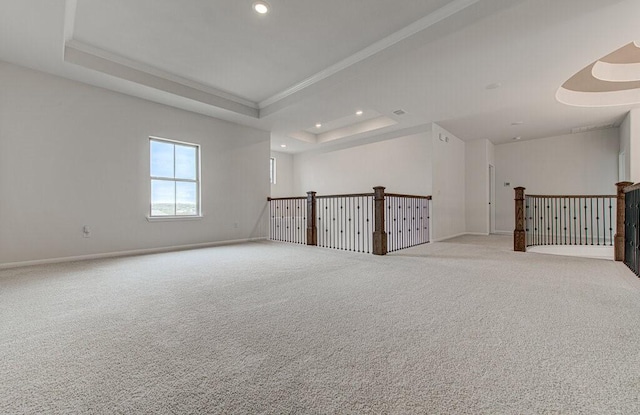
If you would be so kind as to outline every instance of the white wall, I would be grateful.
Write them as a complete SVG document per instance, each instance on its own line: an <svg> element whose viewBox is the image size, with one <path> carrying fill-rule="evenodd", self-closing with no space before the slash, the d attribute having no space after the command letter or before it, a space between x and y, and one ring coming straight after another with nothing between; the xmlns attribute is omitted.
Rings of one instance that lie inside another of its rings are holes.
<svg viewBox="0 0 640 415"><path fill-rule="evenodd" d="M619 178L620 181L630 181L631 177L631 113L628 113L620 127L620 148L619 150L621 154L624 153L624 170Z"/></svg>
<svg viewBox="0 0 640 415"><path fill-rule="evenodd" d="M431 195L431 132L426 132L409 136L333 151L296 154L294 158L294 194L302 196L308 191L316 191L319 195L326 194L371 193L374 186L385 186L387 192L426 195Z"/></svg>
<svg viewBox="0 0 640 415"><path fill-rule="evenodd" d="M466 216L466 232L473 233L490 234L489 223L490 206L489 203L489 165L493 163L493 149L494 145L489 141L485 139L470 141L465 144L466 178L465 182Z"/></svg>
<svg viewBox="0 0 640 415"><path fill-rule="evenodd" d="M433 142L433 194L432 235L434 241L446 239L466 232L465 181L465 143L436 124L433 124L432 136ZM448 136L448 142L444 138Z"/></svg>
<svg viewBox="0 0 640 415"><path fill-rule="evenodd" d="M512 232L514 228L514 187L525 186L527 194L545 194L550 195L559 194L605 194L614 195L616 191L615 184L618 180L619 132L617 128L611 129L497 145L495 149L496 179L496 231ZM511 185L504 186L505 181Z"/></svg>
<svg viewBox="0 0 640 415"><path fill-rule="evenodd" d="M293 179L294 175L293 170L293 155L281 152L276 152L272 151L270 156L276 159L276 183L271 185L271 197L277 198L278 197L282 197L303 196L303 194L294 194Z"/></svg>
<svg viewBox="0 0 640 415"><path fill-rule="evenodd" d="M620 151L625 153L625 180L631 181L635 183L640 182L640 108L636 108L629 112L620 128Z"/></svg>
<svg viewBox="0 0 640 415"><path fill-rule="evenodd" d="M211 242L265 236L266 226L261 222L269 193L268 164L270 138L268 133L161 105L4 63L0 64L0 264ZM201 144L202 174L202 208L205 218L191 221L147 222L150 194L148 136L156 136ZM91 238L82 238L82 225L91 226Z"/></svg>

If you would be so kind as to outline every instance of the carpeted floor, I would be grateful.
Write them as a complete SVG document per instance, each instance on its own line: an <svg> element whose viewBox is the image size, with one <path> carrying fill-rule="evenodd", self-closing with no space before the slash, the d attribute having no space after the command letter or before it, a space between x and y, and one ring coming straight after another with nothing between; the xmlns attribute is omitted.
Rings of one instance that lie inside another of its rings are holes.
<svg viewBox="0 0 640 415"><path fill-rule="evenodd" d="M610 261L510 252L511 237L467 237L421 246L384 257L265 242L154 255L23 268L0 271L0 414L139 414L150 413L387 414L640 414L640 281L621 264Z"/></svg>

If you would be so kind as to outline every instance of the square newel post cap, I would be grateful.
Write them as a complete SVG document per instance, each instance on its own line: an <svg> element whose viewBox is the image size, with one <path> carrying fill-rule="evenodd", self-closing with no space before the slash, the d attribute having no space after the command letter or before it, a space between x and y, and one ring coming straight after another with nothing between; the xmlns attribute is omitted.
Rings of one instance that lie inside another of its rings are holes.
<svg viewBox="0 0 640 415"><path fill-rule="evenodd" d="M514 187L516 200L523 200L524 198L524 194L525 188L520 186L521 187Z"/></svg>

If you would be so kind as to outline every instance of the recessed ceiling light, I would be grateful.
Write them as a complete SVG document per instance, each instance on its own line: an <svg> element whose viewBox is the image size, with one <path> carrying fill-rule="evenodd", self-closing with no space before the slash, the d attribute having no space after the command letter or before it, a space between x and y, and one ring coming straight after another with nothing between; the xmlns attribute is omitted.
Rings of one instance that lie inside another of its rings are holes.
<svg viewBox="0 0 640 415"><path fill-rule="evenodd" d="M522 121L515 121L517 122L512 122L511 125L513 126L517 126L522 125L525 123Z"/></svg>
<svg viewBox="0 0 640 415"><path fill-rule="evenodd" d="M497 89L501 87L502 85L501 83L497 82L496 83L492 83L487 85L486 88L488 90Z"/></svg>
<svg viewBox="0 0 640 415"><path fill-rule="evenodd" d="M514 137L513 140L521 140L522 137L520 136L516 136L518 137Z"/></svg>
<svg viewBox="0 0 640 415"><path fill-rule="evenodd" d="M280 146L281 148L285 148L288 146L285 144L281 144Z"/></svg>
<svg viewBox="0 0 640 415"><path fill-rule="evenodd" d="M265 14L269 12L270 6L267 2L263 1L257 1L253 3L253 10L260 14Z"/></svg>
<svg viewBox="0 0 640 415"><path fill-rule="evenodd" d="M318 123L316 124L315 125L316 128L321 128L322 126L322 124L320 123Z"/></svg>
<svg viewBox="0 0 640 415"><path fill-rule="evenodd" d="M363 114L363 111L362 110L358 110L356 113L357 116L359 116Z"/></svg>

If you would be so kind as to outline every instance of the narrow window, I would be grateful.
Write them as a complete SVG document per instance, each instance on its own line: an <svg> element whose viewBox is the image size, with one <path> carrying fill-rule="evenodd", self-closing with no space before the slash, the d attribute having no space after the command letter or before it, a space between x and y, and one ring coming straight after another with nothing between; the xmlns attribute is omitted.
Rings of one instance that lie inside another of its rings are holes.
<svg viewBox="0 0 640 415"><path fill-rule="evenodd" d="M200 149L199 145L150 137L150 168L151 190L150 217L175 217L200 216Z"/></svg>
<svg viewBox="0 0 640 415"><path fill-rule="evenodd" d="M271 157L270 160L270 183L272 184L276 184L276 159L273 157Z"/></svg>

